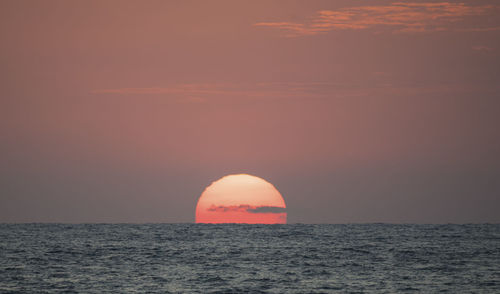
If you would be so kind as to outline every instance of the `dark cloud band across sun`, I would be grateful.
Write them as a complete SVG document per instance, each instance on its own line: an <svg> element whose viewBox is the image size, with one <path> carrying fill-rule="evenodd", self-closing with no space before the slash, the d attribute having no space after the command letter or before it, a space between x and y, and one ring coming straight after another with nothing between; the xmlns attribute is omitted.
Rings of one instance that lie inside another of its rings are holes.
<svg viewBox="0 0 500 294"><path fill-rule="evenodd" d="M244 205L221 206L223 205L217 206L213 205L207 209L207 211L214 212L237 212L260 213L282 213L286 212L286 208L274 206L254 206L243 204Z"/></svg>
<svg viewBox="0 0 500 294"><path fill-rule="evenodd" d="M400 33L443 31L448 31L495 30L500 30L499 22L493 23L489 22L481 24L481 18L487 15L493 15L499 10L499 6L487 5L468 5L464 3L451 3L447 2L435 3L412 3L396 2L388 5L377 5L349 7L333 10L321 10L308 22L301 23L281 21L277 22L257 22L255 26L276 28L283 32L287 37L293 37L320 34L335 30L358 30L375 28ZM465 19L477 18L478 26L471 27L464 25L460 25Z"/></svg>

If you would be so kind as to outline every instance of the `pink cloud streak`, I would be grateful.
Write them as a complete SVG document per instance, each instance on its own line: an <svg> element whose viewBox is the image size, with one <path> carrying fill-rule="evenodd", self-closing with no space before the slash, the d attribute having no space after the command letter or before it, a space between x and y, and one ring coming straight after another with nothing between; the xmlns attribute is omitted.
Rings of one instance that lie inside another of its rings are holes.
<svg viewBox="0 0 500 294"><path fill-rule="evenodd" d="M463 22L468 18L476 17L491 14L499 8L491 5L473 6L467 5L463 3L451 3L447 2L435 3L410 3L396 2L389 5L383 6L369 6L349 7L336 10L320 10L308 23L278 22L259 22L253 25L260 27L269 27L278 29L284 33L286 37L294 37L308 35L315 35L335 30L358 30L374 28L387 29L393 32L403 33L418 32L443 31L453 30L460 31L469 31L479 30L483 31L496 30L497 27L479 27L453 28L452 26Z"/></svg>

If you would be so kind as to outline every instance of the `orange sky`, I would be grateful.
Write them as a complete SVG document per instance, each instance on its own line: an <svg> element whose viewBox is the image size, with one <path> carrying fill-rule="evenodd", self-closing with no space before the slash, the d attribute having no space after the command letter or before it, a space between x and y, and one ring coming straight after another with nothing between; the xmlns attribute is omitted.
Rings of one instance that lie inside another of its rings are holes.
<svg viewBox="0 0 500 294"><path fill-rule="evenodd" d="M288 222L498 222L500 185L496 179L500 171L500 100L500 9L497 1L402 2L366 1L248 1L1 1L0 10L0 222L46 221L71 222L192 222L198 195L213 181L227 174L250 173L272 182L286 196Z"/></svg>

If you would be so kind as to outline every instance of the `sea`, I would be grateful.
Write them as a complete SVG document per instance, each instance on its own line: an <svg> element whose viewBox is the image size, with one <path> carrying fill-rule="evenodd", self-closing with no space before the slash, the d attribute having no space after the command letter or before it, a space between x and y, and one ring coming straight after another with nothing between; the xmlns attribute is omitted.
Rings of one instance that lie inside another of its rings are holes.
<svg viewBox="0 0 500 294"><path fill-rule="evenodd" d="M0 293L500 293L500 224L449 225L335 224L314 225L302 224L274 225L212 224L0 224Z"/></svg>

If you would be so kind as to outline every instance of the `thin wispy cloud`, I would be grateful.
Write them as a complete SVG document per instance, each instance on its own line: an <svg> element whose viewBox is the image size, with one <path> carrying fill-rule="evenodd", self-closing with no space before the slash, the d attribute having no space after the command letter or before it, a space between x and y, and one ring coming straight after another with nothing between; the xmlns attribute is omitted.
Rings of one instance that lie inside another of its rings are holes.
<svg viewBox="0 0 500 294"><path fill-rule="evenodd" d="M486 46L479 45L477 46L473 46L472 49L476 51L485 52L492 52L494 49L490 47Z"/></svg>
<svg viewBox="0 0 500 294"><path fill-rule="evenodd" d="M171 97L175 97L183 99L187 98L191 99L199 97L199 101L204 101L204 99L212 97L225 98L239 98L243 97L254 98L278 98L309 97L319 97L324 96L330 93L332 89L340 86L332 83L310 82L276 82L274 83L215 83L185 84L173 85L162 87L142 87L107 89L101 89L90 91L94 94L134 95L141 95L145 96L154 95L161 95Z"/></svg>
<svg viewBox="0 0 500 294"><path fill-rule="evenodd" d="M117 94L189 94L193 95L200 94L204 95L207 94L224 94L234 86L230 84L181 84L177 85L163 87L143 87L108 89L101 89L92 91L92 93Z"/></svg>
<svg viewBox="0 0 500 294"><path fill-rule="evenodd" d="M102 89L91 91L94 95L113 95L139 97L159 97L177 102L200 103L217 100L231 101L241 99L320 99L343 98L372 97L376 92L382 95L392 94L425 93L446 93L463 90L463 84L435 85L424 87L416 83L410 83L396 84L392 81L393 77L382 72L373 72L372 75L356 82L278 82L246 83L214 83L182 84L159 87L139 87ZM492 48L484 46L473 46L473 50L485 52L491 52Z"/></svg>
<svg viewBox="0 0 500 294"><path fill-rule="evenodd" d="M494 15L498 10L498 6L488 5L469 5L462 3L451 3L447 2L435 3L411 3L397 2L389 5L348 7L335 10L321 10L309 21L304 23L284 22L257 22L254 26L279 29L285 36L292 37L308 35L315 35L335 30L361 30L372 29L387 30L400 33L442 31L454 31L481 30L485 31L499 29L499 25L492 26L488 24L483 27L467 27L467 20L488 15Z"/></svg>
<svg viewBox="0 0 500 294"><path fill-rule="evenodd" d="M241 205L225 206L217 206L213 205L207 209L207 211L214 212L238 212L259 213L284 213L286 212L286 208L274 206L253 206L245 204Z"/></svg>

